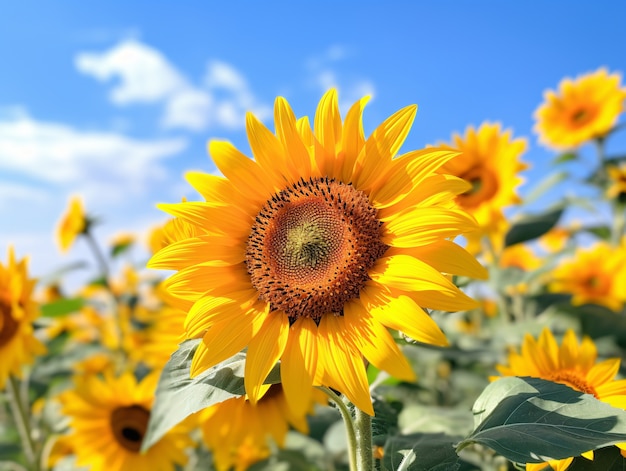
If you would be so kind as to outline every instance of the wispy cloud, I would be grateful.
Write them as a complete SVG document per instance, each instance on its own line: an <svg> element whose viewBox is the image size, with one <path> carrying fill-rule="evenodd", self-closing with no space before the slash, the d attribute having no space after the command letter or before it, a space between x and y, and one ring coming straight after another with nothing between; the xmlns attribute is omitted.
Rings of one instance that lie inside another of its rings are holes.
<svg viewBox="0 0 626 471"><path fill-rule="evenodd" d="M76 56L75 63L78 70L103 82L115 77L120 81L110 91L109 95L112 102L117 105L126 105L134 103L161 103L164 107L163 115L160 122L166 128L181 128L193 131L201 131L211 127L222 127L230 129L243 127L245 111L250 110L258 114L261 119L269 115L270 108L258 102L244 76L233 65L220 61L210 61L204 79L197 85L166 58L160 51L135 39L126 39L105 52L83 52Z"/></svg>
<svg viewBox="0 0 626 471"><path fill-rule="evenodd" d="M142 140L111 132L84 131L65 124L38 121L23 113L7 118L0 117L0 168L33 180L57 186L69 186L89 192L98 189L123 198L125 194L142 192L148 183L163 177L165 171L160 161L180 153L187 147L187 140L182 138L170 139Z"/></svg>

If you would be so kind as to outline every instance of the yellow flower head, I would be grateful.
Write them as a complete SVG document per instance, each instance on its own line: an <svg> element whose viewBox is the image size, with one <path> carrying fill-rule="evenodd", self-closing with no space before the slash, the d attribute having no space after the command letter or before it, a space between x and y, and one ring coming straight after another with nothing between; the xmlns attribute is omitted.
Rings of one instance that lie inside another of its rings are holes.
<svg viewBox="0 0 626 471"><path fill-rule="evenodd" d="M87 220L82 201L79 197L75 196L71 198L67 211L62 216L57 227L57 240L62 252L67 252L74 242L78 235L84 232L87 226Z"/></svg>
<svg viewBox="0 0 626 471"><path fill-rule="evenodd" d="M560 347L551 333L546 327L536 341L529 333L525 336L520 353L510 352L507 365L498 365L497 369L502 376L530 376L564 384L578 391L593 395L598 399L615 407L626 408L626 380L614 380L620 366L620 360L614 357L597 363L597 350L592 340L585 336L580 344L572 330L567 330ZM556 471L566 470L574 458L568 458L563 460L553 460L548 463ZM527 471L537 471L545 469L546 464L526 464ZM584 457L593 458L593 452L585 453ZM626 444L619 444L619 448L626 449Z"/></svg>
<svg viewBox="0 0 626 471"><path fill-rule="evenodd" d="M535 254L531 248L523 244L514 244L514 245L507 247L503 250L499 261L500 267L505 268L515 267L525 271L532 271L542 266L542 260Z"/></svg>
<svg viewBox="0 0 626 471"><path fill-rule="evenodd" d="M606 68L601 68L594 72L583 75L574 80L566 78L560 82L558 93L551 90L546 91L544 95L544 101L535 112L536 125L534 129L543 144L556 149L569 149L577 147L591 139L606 135L615 124L619 116L624 110L624 101L626 97L626 88L620 86L621 76L617 73L609 74Z"/></svg>
<svg viewBox="0 0 626 471"><path fill-rule="evenodd" d="M32 323L39 315L38 307L33 298L33 289L37 280L28 278L27 265L27 260L16 261L13 248L9 248L7 265L0 262L0 389L3 389L9 376L21 377L22 366L33 363L35 355L45 353L45 347L34 335Z"/></svg>
<svg viewBox="0 0 626 471"><path fill-rule="evenodd" d="M445 336L422 307L456 311L477 305L441 273L486 277L484 268L450 238L475 229L475 220L454 205L455 196L468 190L467 183L455 177L438 173L439 168L458 153L434 148L396 155L414 120L416 106L408 106L388 118L366 139L363 134L362 114L367 98L354 104L342 123L336 92L331 89L321 100L311 129L308 118L296 119L287 101L279 96L275 104L275 135L251 114L247 115L247 133L255 159L248 158L228 142L212 141L208 146L214 162L225 177L190 172L186 178L207 201L160 205L165 211L198 228L194 237L180 238L153 256L148 266L179 271L164 282L167 290L189 311L185 324L187 337L203 337L192 362L191 372L194 376L247 347L245 389L253 404L263 395L263 381L276 362L281 359L281 379L290 409L299 416L308 406L313 385L326 385L342 392L359 408L373 415L363 357L377 367L405 380L413 380L414 372L386 328L399 329L416 340L439 345L446 344Z"/></svg>
<svg viewBox="0 0 626 471"><path fill-rule="evenodd" d="M61 399L64 414L70 418L71 436L77 466L84 466L93 471L136 471L140 470L173 471L176 464L184 465L188 459L184 449L192 445L188 432L183 426L177 426L145 452L139 452L146 431L159 373L151 373L138 383L131 372L116 378L110 372L106 372L103 379L94 375L82 376L76 380L76 389L62 394Z"/></svg>
<svg viewBox="0 0 626 471"><path fill-rule="evenodd" d="M472 247L482 235L493 235L501 232L505 222L502 211L508 206L521 203L515 189L524 181L518 174L528 167L519 159L526 149L526 140L521 138L513 139L511 130L502 131L500 124L484 122L477 130L471 126L467 128L464 137L454 133L452 142L444 147L459 150L461 154L443 165L440 171L462 178L471 184L471 188L459 195L456 200L459 205L475 217L482 231L467 235L471 253L477 252Z"/></svg>
<svg viewBox="0 0 626 471"><path fill-rule="evenodd" d="M626 298L626 292L624 288L626 281L626 249L619 247L615 248L606 243L598 243L590 248L579 248L573 259L565 261L554 270L552 277L553 281L549 286L550 291L569 293L573 295L572 300L572 305L582 305L588 303L602 305L614 311L620 311Z"/></svg>
<svg viewBox="0 0 626 471"><path fill-rule="evenodd" d="M281 384L271 386L265 395L254 405L244 396L233 398L217 404L199 413L199 417L204 441L212 452L217 471L227 471L233 468L237 471L244 471L252 464L266 458L271 454L270 438L280 447L284 446L285 438L290 425L303 433L307 433L308 428L305 416L297 416L292 413L287 404ZM313 390L312 395L314 402L326 404L326 395L318 390ZM307 412L313 413L313 403L311 403Z"/></svg>
<svg viewBox="0 0 626 471"><path fill-rule="evenodd" d="M619 165L609 166L607 169L609 180L609 186L606 191L607 197L611 199L617 198L621 196L626 195L626 162L623 162Z"/></svg>

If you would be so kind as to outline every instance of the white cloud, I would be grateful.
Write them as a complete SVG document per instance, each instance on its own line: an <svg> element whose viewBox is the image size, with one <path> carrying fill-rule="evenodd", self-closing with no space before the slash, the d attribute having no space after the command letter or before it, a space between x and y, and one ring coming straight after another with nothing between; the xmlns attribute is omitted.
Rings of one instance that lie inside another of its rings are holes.
<svg viewBox="0 0 626 471"><path fill-rule="evenodd" d="M111 195L123 198L124 194L133 193L141 193L149 182L163 177L165 171L159 161L184 151L188 142L184 139L137 140L114 132L82 131L67 125L37 121L27 116L19 116L14 119L0 120L0 169L5 169L22 176L59 186L70 186L93 191L96 188L104 191L109 190Z"/></svg>
<svg viewBox="0 0 626 471"><path fill-rule="evenodd" d="M105 53L79 53L75 59L75 65L80 72L90 75L101 81L106 81L113 77L119 77L119 84L110 91L110 98L115 104L122 105L137 102L156 102L164 99L176 92L187 87L186 80L166 58L157 50L132 39L127 39Z"/></svg>
<svg viewBox="0 0 626 471"><path fill-rule="evenodd" d="M204 91L195 89L188 89L175 94L167 101L162 123L167 128L186 128L195 131L201 131L209 126L214 104L214 99L210 94Z"/></svg>
<svg viewBox="0 0 626 471"><path fill-rule="evenodd" d="M32 203L41 203L46 201L47 195L45 191L28 185L7 181L0 180L0 209L5 209L11 206L12 207L25 202Z"/></svg>
<svg viewBox="0 0 626 471"><path fill-rule="evenodd" d="M251 110L262 120L271 114L271 109L257 101L246 79L234 66L222 61L210 61L202 84L196 85L170 62L161 52L134 39L127 39L107 51L100 53L87 52L78 54L75 63L79 71L102 81L115 77L119 77L119 83L110 91L110 99L117 105L124 105L132 103L160 103L165 107L160 123L166 128L181 128L198 132L212 126L233 129L245 127L245 112Z"/></svg>

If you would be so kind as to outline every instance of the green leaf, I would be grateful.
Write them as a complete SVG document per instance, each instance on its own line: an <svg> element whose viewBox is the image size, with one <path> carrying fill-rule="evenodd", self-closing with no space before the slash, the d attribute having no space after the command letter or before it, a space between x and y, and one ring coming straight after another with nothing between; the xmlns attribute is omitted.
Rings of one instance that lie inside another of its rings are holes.
<svg viewBox="0 0 626 471"><path fill-rule="evenodd" d="M535 239L543 235L553 228L560 218L563 212L563 208L556 208L540 214L529 215L514 224L509 230L505 238L505 247Z"/></svg>
<svg viewBox="0 0 626 471"><path fill-rule="evenodd" d="M554 158L552 162L553 165L557 165L563 163L573 161L578 159L578 154L574 152L566 152L561 154Z"/></svg>
<svg viewBox="0 0 626 471"><path fill-rule="evenodd" d="M40 306L41 315L45 317L59 317L79 311L86 303L85 299L81 298L65 298L45 304Z"/></svg>
<svg viewBox="0 0 626 471"><path fill-rule="evenodd" d="M244 379L245 353L239 353L203 372L194 378L190 378L190 370L192 359L201 339L194 339L183 342L173 354L163 369L156 392L155 402L152 409L146 435L142 447L144 451L154 444L174 426L192 414L210 406L231 398L245 395ZM280 374L277 365L270 373L264 383L273 384L280 382Z"/></svg>
<svg viewBox="0 0 626 471"><path fill-rule="evenodd" d="M576 456L588 451L626 441L626 411L612 407L590 395L572 389L564 385L536 378L504 377L488 385L474 404L475 429L470 436L458 445L457 451L475 442L491 448L511 461L522 463L536 463Z"/></svg>
<svg viewBox="0 0 626 471"><path fill-rule="evenodd" d="M383 469L389 471L401 469L405 471L454 471L460 468L459 458L455 451L454 444L459 441L459 437L452 437L441 433L431 434L416 433L414 434L394 437L388 440L385 446L382 464Z"/></svg>
<svg viewBox="0 0 626 471"><path fill-rule="evenodd" d="M134 240L129 240L129 241L121 243L116 244L111 247L111 255L110 253L111 258L114 258L124 253L134 244Z"/></svg>
<svg viewBox="0 0 626 471"><path fill-rule="evenodd" d="M611 228L606 225L599 225L597 226L593 226L581 228L580 231L590 233L601 239L605 240L609 240L611 236Z"/></svg>

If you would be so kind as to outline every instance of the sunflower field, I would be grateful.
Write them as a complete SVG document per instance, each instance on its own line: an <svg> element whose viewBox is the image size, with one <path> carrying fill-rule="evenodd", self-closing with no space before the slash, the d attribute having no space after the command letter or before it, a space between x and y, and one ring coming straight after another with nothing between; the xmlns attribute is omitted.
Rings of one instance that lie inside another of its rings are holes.
<svg viewBox="0 0 626 471"><path fill-rule="evenodd" d="M89 248L100 275L70 293L62 283L71 267L40 283L30 276L28 260L15 257L16 240L0 264L0 471L172 471L176 470L259 471L505 471L616 471L626 469L626 370L621 362L626 346L626 154L608 153L606 143L625 129L626 88L619 72L602 68L550 85L533 116L538 142L554 151L553 171L521 198L528 141L498 122L477 123L443 141L408 150L402 147L418 110L411 104L387 117L367 136L362 125L368 97L356 101L342 117L337 90L329 88L309 116L297 117L284 97L275 99L272 130L252 113L245 115L250 156L227 141L211 140L207 150L220 175L194 170L186 173L186 183L197 192L197 199L160 203L165 222L147 234L125 234L103 247L95 236L102 226L78 194L60 209L56 237L61 250L68 253L79 243ZM134 245L146 242L151 259L134 262L127 254ZM562 217L567 208L596 216L571 222ZM554 187L565 182L582 191L554 197ZM124 260L123 271L110 268Z"/></svg>

